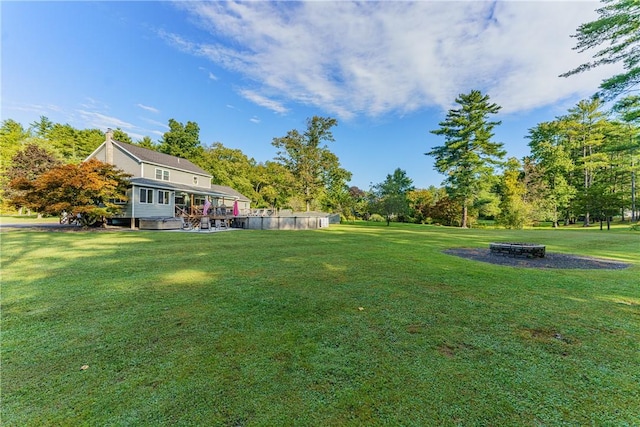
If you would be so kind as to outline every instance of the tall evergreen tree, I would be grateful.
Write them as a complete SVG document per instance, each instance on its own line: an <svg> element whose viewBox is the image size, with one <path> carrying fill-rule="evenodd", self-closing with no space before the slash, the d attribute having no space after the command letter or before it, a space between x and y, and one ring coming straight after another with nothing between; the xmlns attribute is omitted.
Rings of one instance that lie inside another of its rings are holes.
<svg viewBox="0 0 640 427"><path fill-rule="evenodd" d="M424 154L435 157L435 170L447 176L445 182L452 198L460 203L462 207L461 218L461 227L466 228L468 224L468 208L475 200L484 179L493 172L493 166L498 164L505 154L502 143L492 141L494 135L492 130L502 122L489 120L490 115L497 114L501 107L494 103L489 102L489 95L483 95L479 90L473 90L469 93L459 95L455 102L461 107L449 110L445 120L439 123L440 129L430 131L436 135L444 136L445 141L444 145L436 147Z"/></svg>
<svg viewBox="0 0 640 427"><path fill-rule="evenodd" d="M2 120L0 128L0 171L5 171L10 165L10 160L21 147L22 143L28 138L30 137L30 132L24 129L21 124L12 119Z"/></svg>
<svg viewBox="0 0 640 427"><path fill-rule="evenodd" d="M157 148L156 144L153 141L149 136L144 136L142 139L137 141L136 144L141 147L153 150L156 150Z"/></svg>
<svg viewBox="0 0 640 427"><path fill-rule="evenodd" d="M640 219L640 208L638 204L636 191L638 176L640 173L640 96L628 96L618 101L613 108L613 112L618 116L622 123L622 129L621 136L622 142L620 145L621 149L626 153L630 185L629 189L630 197L631 220L636 221Z"/></svg>
<svg viewBox="0 0 640 427"><path fill-rule="evenodd" d="M120 128L116 128L113 132L113 139L116 141L122 142L124 143L133 144L133 141L131 137L124 131Z"/></svg>
<svg viewBox="0 0 640 427"><path fill-rule="evenodd" d="M604 6L597 10L599 16L597 20L583 24L579 27L575 36L578 41L575 49L582 52L604 45L605 47L595 53L593 61L581 65L575 69L561 75L565 77L586 71L598 66L622 62L625 71L621 73L604 80L601 85L601 92L605 97L610 99L629 91L640 84L640 2L636 0L602 0Z"/></svg>
<svg viewBox="0 0 640 427"><path fill-rule="evenodd" d="M34 122L30 123L30 130L34 132L35 136L39 137L44 139L49 137L49 133L52 128L54 124L50 119L45 116L40 116L39 120Z"/></svg>
<svg viewBox="0 0 640 427"><path fill-rule="evenodd" d="M590 100L582 100L574 107L569 110L569 114L564 119L571 142L572 150L575 160L576 169L580 170L580 179L576 173L576 187L581 188L581 192L586 194L589 188L595 184L596 174L608 165L608 157L602 148L606 144L605 131L607 124L605 115L601 110L601 102L597 97ZM590 212L584 209L587 205L583 205L584 226L590 226Z"/></svg>

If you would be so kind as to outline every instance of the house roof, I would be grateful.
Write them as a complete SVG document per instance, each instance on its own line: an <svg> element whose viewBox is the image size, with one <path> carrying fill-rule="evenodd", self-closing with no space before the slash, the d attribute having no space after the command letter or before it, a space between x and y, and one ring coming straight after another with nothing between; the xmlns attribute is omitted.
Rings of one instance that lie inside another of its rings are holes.
<svg viewBox="0 0 640 427"><path fill-rule="evenodd" d="M187 159L181 158L141 147L117 141L112 141L113 144L118 146L131 154L139 160L147 163L151 163L172 168L200 174L208 177L212 177L208 172L197 166Z"/></svg>
<svg viewBox="0 0 640 427"><path fill-rule="evenodd" d="M231 187L213 184L211 184L211 189L212 191L216 191L227 194L233 197L237 197L239 200L246 201L250 201L250 199L245 196Z"/></svg>
<svg viewBox="0 0 640 427"><path fill-rule="evenodd" d="M247 197L227 186L216 185L212 185L210 189L182 184L173 183L145 178L133 178L128 180L133 184L140 187L148 187L166 190L183 191L190 193L219 197L224 197L237 199L243 201L250 201Z"/></svg>

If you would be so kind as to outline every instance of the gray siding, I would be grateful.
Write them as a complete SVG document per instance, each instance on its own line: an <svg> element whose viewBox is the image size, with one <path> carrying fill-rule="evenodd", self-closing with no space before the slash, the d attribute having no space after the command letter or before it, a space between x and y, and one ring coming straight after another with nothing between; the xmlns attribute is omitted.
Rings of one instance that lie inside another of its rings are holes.
<svg viewBox="0 0 640 427"><path fill-rule="evenodd" d="M132 175L134 177L139 175L140 173L141 166L136 160L126 153L122 152L120 149L116 148L113 154L114 165L125 172Z"/></svg>
<svg viewBox="0 0 640 427"><path fill-rule="evenodd" d="M149 187L136 187L132 198L131 189L128 193L129 201L127 205L126 213L125 217L145 218L152 217L174 217L175 211L174 196L174 192L170 191L169 204L158 204L158 190L153 188L153 203L140 203L140 189Z"/></svg>
<svg viewBox="0 0 640 427"><path fill-rule="evenodd" d="M113 164L119 169L135 177L139 176L141 172L141 166L135 159L128 154L122 151L119 147L115 146L113 154ZM95 158L103 162L107 162L105 144L98 148L91 158Z"/></svg>
<svg viewBox="0 0 640 427"><path fill-rule="evenodd" d="M188 185L205 189L210 189L210 177L208 176L197 174L193 172L189 172L173 169L169 167L156 165L147 163L142 163L142 175L136 175L139 177L156 180L156 169L167 170L169 171L169 180L164 182L174 183ZM198 177L198 182L194 184L194 177Z"/></svg>

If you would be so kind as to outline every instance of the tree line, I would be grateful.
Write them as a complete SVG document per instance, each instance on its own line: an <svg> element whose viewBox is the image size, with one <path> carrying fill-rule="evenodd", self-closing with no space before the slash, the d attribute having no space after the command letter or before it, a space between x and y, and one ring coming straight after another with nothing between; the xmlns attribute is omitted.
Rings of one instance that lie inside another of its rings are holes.
<svg viewBox="0 0 640 427"><path fill-rule="evenodd" d="M633 221L640 220L636 188L640 158L640 96L632 95L640 82L639 47L640 8L635 0L603 0L604 6L597 10L599 18L578 28L576 50L583 51L604 45L592 61L562 75L568 77L600 65L621 62L625 71L603 81L599 92L591 98L580 101L563 115L529 128L527 136L531 153L522 159L506 158L503 143L494 141L494 129L502 123L493 119L501 107L490 101L489 95L473 90L456 98L454 107L431 133L444 139L443 144L433 147L425 154L434 158L436 170L445 176L442 187L416 188L406 172L398 168L383 181L366 190L347 186L352 174L341 166L338 158L327 146L334 141L331 129L338 124L336 119L316 116L308 119L304 130L293 129L284 136L273 138L271 144L278 149L276 159L259 163L239 150L226 147L218 141L206 147L199 141L199 124L189 121L185 124L169 119L169 129L157 143L147 137L135 142L121 129L115 129L114 139L190 160L212 174L212 183L231 187L249 197L255 207L286 208L340 213L344 219L365 219L430 223L468 227L480 219L491 219L508 228L521 228L539 221L550 221L555 226L581 221L586 227L594 221L608 221L615 216ZM55 203L34 202L48 193L36 189L72 185L55 179L76 174L81 177L81 162L104 141L104 133L97 129L76 129L67 124L53 123L45 116L25 127L13 120L4 120L0 128L0 176L1 204L53 213ZM82 173L103 173L100 179L113 180L103 187L122 192L124 176L107 168L94 165ZM93 196L93 203L105 204L106 194ZM89 209L92 198L85 195L81 209Z"/></svg>
<svg viewBox="0 0 640 427"><path fill-rule="evenodd" d="M188 121L185 125L172 118L168 122L169 129L156 143L148 137L135 141L120 128L113 130L113 138L117 141L136 145L163 153L188 159L211 174L213 184L229 186L251 199L253 207L288 208L299 210L310 210L339 211L348 195L347 183L351 178L351 173L341 167L338 157L330 151L327 144L334 141L331 129L338 124L336 119L315 116L307 120L305 131L291 130L285 136L274 138L271 143L278 149L276 158L270 161L258 162L246 155L240 150L227 147L218 141L206 147L200 140L198 123ZM75 165L78 172L82 163L105 139L105 133L98 129L77 129L68 124L54 123L46 117L42 116L26 127L12 119L4 120L0 127L0 151L3 161L0 167L2 179L0 183L3 210L13 207L42 211L42 206L35 201L36 188L27 184L36 184L42 177L53 180L52 175L45 175L50 169L62 169L66 165ZM44 200L48 197L40 192L38 196Z"/></svg>
<svg viewBox="0 0 640 427"><path fill-rule="evenodd" d="M190 160L210 173L214 184L230 186L249 197L254 207L287 208L298 210L319 210L341 214L344 219L366 219L438 224L467 227L482 219L491 219L508 228L521 228L539 221L550 221L556 226L582 220L585 226L596 220L607 220L614 216L633 221L639 220L636 193L636 182L640 160L640 122L635 114L640 107L640 97L625 97L607 112L598 97L581 101L564 115L531 128L527 136L532 153L522 159L506 158L502 143L493 142L493 129L501 123L491 119L501 109L486 95L474 90L456 98L456 105L431 133L444 139L444 143L425 153L435 159L435 169L446 176L442 187L416 188L404 170L398 168L379 183L366 190L347 186L352 174L341 166L338 158L327 146L334 140L331 130L338 122L334 119L315 116L307 120L305 131L291 130L285 136L273 138L272 143L278 150L276 158L261 164L238 149L229 148L218 142L205 147L200 141L198 123L169 120L169 129L157 143L147 137L135 142L121 129L114 130L114 139ZM96 129L76 129L67 124L53 123L44 116L26 128L11 119L5 120L0 128L3 163L3 203L47 213L62 211L46 194L48 189L63 186L60 175L71 174L70 164L80 168L82 161L104 141L104 133ZM111 180L118 176L120 181L104 187L112 192L100 198L103 208L118 190L123 191L122 177L109 170ZM35 183L47 170L56 169L40 187L29 187L26 182ZM87 212L92 200L86 197L79 211Z"/></svg>

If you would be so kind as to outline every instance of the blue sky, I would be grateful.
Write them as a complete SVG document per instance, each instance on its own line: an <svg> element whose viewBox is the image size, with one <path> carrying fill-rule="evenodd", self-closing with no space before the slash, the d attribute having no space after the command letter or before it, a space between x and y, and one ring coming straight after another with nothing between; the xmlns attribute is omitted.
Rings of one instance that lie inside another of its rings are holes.
<svg viewBox="0 0 640 427"><path fill-rule="evenodd" d="M570 78L558 78L559 74L591 59L591 54L574 52L575 39L570 38L580 24L594 19L599 2L575 1L449 1L279 2L123 1L101 2L1 2L1 117L27 125L42 116L80 128L122 128L135 140L149 135L155 142L166 132L168 119L198 122L203 145L219 142L263 163L277 155L271 141L293 129L304 130L306 118L316 115L338 118L330 148L340 159L342 166L353 173L351 184L364 189L383 180L397 168L405 170L417 188L440 185L443 177L433 170L433 159L422 154L445 141L429 133L443 120L458 94L479 88L501 107L495 140L504 143L509 156L522 157L528 154L527 131L541 121L551 120L596 91L601 80L618 70L604 67Z"/></svg>

